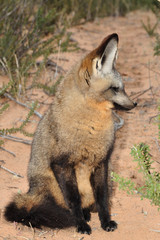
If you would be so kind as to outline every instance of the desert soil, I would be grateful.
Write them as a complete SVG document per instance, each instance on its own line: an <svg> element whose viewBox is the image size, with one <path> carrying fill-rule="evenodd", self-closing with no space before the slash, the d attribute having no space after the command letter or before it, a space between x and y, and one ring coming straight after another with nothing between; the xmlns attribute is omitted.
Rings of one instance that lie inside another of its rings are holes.
<svg viewBox="0 0 160 240"><path fill-rule="evenodd" d="M142 21L146 23L149 16L151 25L156 21L154 15L150 12L137 12L129 13L126 17L109 17L102 19L97 19L95 22L83 24L70 29L73 39L78 42L80 49L76 52L60 53L58 63L67 72L73 64L85 54L97 46L105 36L114 32L118 33L120 38L119 47L119 55L117 65L118 69L124 77L126 92L139 104L136 108L129 112L118 112L125 121L125 125L117 133L115 146L111 161L116 166L115 171L124 176L130 178L139 185L143 184L143 179L140 173L137 172L136 164L133 160L130 154L130 150L133 145L142 142L149 144L151 151L152 159L160 162L160 152L154 139L158 139L158 127L156 122L156 118L151 118L158 114L157 104L160 96L160 58L155 56L153 51L154 43L154 39L148 36L142 25ZM0 149L0 164L13 171L23 176L23 178L16 177L0 168L0 239L10 240L19 239L55 239L63 240L72 239L79 240L96 239L129 240L136 239L140 240L147 239L153 240L160 239L160 213L156 207L151 205L149 200L141 200L139 195L128 195L116 187L115 195L113 197L112 217L118 224L118 228L115 232L107 233L101 229L97 213L93 213L90 225L92 228L92 232L91 236L78 234L74 228L70 228L65 230L53 230L49 229L35 230L30 227L25 227L19 224L6 222L3 217L4 207L11 199L14 193L19 191L26 192L28 187L27 178L27 167L30 155L30 145L15 142L6 140L4 148L11 151L16 155L15 157L8 153ZM8 101L10 105L9 109L0 117L0 128L7 128L19 126L25 118L28 112L26 108L22 107L6 98L0 99L0 105ZM46 104L40 104L38 110L42 115L55 97L49 97L40 90L28 91L27 96L24 100L30 102L36 99ZM39 118L34 116L27 127L28 131L33 132L36 128ZM48 75L55 73L46 71L42 78L45 82ZM7 78L0 76L0 85L7 82ZM158 172L160 168L159 163L156 161L154 165ZM58 57L50 56L55 62ZM19 133L13 136L25 137Z"/></svg>

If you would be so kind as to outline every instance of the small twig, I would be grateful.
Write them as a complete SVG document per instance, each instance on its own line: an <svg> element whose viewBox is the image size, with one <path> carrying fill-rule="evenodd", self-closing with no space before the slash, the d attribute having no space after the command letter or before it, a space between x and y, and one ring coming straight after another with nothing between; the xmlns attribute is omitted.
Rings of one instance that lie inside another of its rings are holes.
<svg viewBox="0 0 160 240"><path fill-rule="evenodd" d="M138 94L142 92L143 91L139 91L137 92L133 92L128 96L131 97Z"/></svg>
<svg viewBox="0 0 160 240"><path fill-rule="evenodd" d="M58 50L57 63L56 65L55 72L54 76L56 77L58 73L59 57L60 57L61 45L61 40L59 41Z"/></svg>
<svg viewBox="0 0 160 240"><path fill-rule="evenodd" d="M150 70L150 60L148 63L149 68L148 66L148 71L149 77L148 75L149 79L149 84L152 96L153 100L154 99L154 95L152 89L151 83Z"/></svg>
<svg viewBox="0 0 160 240"><path fill-rule="evenodd" d="M160 230L150 229L150 231L154 231L155 232L160 233Z"/></svg>
<svg viewBox="0 0 160 240"><path fill-rule="evenodd" d="M23 178L24 178L24 177L12 171L1 165L0 164L0 168L1 168L6 171L18 177Z"/></svg>
<svg viewBox="0 0 160 240"><path fill-rule="evenodd" d="M112 213L111 216L117 216L119 214L115 213Z"/></svg>
<svg viewBox="0 0 160 240"><path fill-rule="evenodd" d="M154 139L158 148L158 149L160 153L160 147L158 141L155 137L152 137L152 139Z"/></svg>
<svg viewBox="0 0 160 240"><path fill-rule="evenodd" d="M33 235L33 239L35 239L35 229L33 228L31 223L29 221L29 224L31 228Z"/></svg>
<svg viewBox="0 0 160 240"><path fill-rule="evenodd" d="M149 107L153 105L157 104L157 102L154 102L152 99L152 102L148 102L146 101L145 103L140 105L139 103L138 107Z"/></svg>
<svg viewBox="0 0 160 240"><path fill-rule="evenodd" d="M60 61L64 61L69 62L69 59L63 58L59 58ZM55 59L55 57L52 58ZM56 57L56 59L57 59L57 58Z"/></svg>
<svg viewBox="0 0 160 240"><path fill-rule="evenodd" d="M157 74L160 75L160 72L158 72L154 70L151 68L149 69L149 67L145 64L141 64L148 69Z"/></svg>
<svg viewBox="0 0 160 240"><path fill-rule="evenodd" d="M58 63L56 63L50 59L48 59L46 63L46 67L51 67L51 70L55 71L53 72L61 73L65 73L65 70L61 67L56 64ZM58 59L60 60L59 57Z"/></svg>
<svg viewBox="0 0 160 240"><path fill-rule="evenodd" d="M31 239L23 236L20 237L26 240L30 240Z"/></svg>
<svg viewBox="0 0 160 240"><path fill-rule="evenodd" d="M38 236L41 236L45 234L49 233L49 231L43 231L41 232L40 232Z"/></svg>
<svg viewBox="0 0 160 240"><path fill-rule="evenodd" d="M8 150L3 147L0 147L0 150L1 148L4 152L5 151L10 154L14 156L15 157L17 156L12 152Z"/></svg>
<svg viewBox="0 0 160 240"><path fill-rule="evenodd" d="M116 131L121 128L124 124L124 119L123 119L117 114L113 111L113 113L115 116L119 121L119 123L115 122L114 125L115 125L115 129Z"/></svg>
<svg viewBox="0 0 160 240"><path fill-rule="evenodd" d="M8 93L4 93L4 96L17 103L18 104L31 110L32 108L23 103L20 102L14 98L9 94ZM34 109L34 114L38 116L40 118L42 118L42 115L38 112L35 110Z"/></svg>
<svg viewBox="0 0 160 240"><path fill-rule="evenodd" d="M30 140L24 140L26 139L16 137L9 135L5 136L7 135L0 135L0 137L13 141L23 143L29 145L33 144L32 143L32 141Z"/></svg>
<svg viewBox="0 0 160 240"><path fill-rule="evenodd" d="M160 115L158 114L149 118L149 123L150 123L152 119L158 117Z"/></svg>
<svg viewBox="0 0 160 240"><path fill-rule="evenodd" d="M131 99L133 100L139 97L148 91L152 89L152 87L149 87L149 88L145 90L140 92L138 95Z"/></svg>

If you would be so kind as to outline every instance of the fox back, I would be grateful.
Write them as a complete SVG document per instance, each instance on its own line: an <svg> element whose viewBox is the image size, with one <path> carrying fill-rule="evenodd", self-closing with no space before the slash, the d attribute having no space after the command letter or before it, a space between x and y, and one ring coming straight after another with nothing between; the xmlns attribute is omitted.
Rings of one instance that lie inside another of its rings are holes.
<svg viewBox="0 0 160 240"><path fill-rule="evenodd" d="M109 158L113 148L115 131L112 113L113 109L118 106L127 110L134 108L136 104L131 101L125 92L123 82L120 74L115 68L117 54L118 38L118 34L112 34L105 38L100 45L86 56L78 63L71 70L60 84L53 103L40 122L35 133L28 170L29 191L25 194L17 194L11 203L6 207L5 216L7 220L20 222L27 225L31 223L33 227L41 227L41 225L60 228L72 226L76 226L78 232L90 234L92 230L87 223L90 219L90 211L94 205L97 209L102 228L107 231L113 231L117 228L117 224L110 219L109 191L108 168Z"/></svg>

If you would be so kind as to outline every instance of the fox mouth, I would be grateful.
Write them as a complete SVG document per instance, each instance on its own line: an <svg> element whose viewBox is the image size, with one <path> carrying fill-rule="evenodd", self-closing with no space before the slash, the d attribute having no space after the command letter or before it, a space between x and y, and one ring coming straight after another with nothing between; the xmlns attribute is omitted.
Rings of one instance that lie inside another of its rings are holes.
<svg viewBox="0 0 160 240"><path fill-rule="evenodd" d="M132 104L134 105L127 105L129 106L125 105L125 107L123 104L123 106L116 103L114 103L114 108L113 109L115 110L128 111L136 107L137 105L136 101L135 103Z"/></svg>

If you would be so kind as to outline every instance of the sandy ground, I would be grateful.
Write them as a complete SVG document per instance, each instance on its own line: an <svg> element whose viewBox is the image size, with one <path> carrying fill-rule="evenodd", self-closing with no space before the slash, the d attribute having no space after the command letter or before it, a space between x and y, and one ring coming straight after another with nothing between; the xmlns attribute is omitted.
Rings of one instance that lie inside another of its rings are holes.
<svg viewBox="0 0 160 240"><path fill-rule="evenodd" d="M137 172L136 163L131 160L130 149L136 143L144 142L150 145L151 152L153 160L158 161L160 157L160 153L156 144L155 138L158 139L158 127L155 120L150 118L158 114L157 105L160 94L160 58L153 55L154 40L149 37L142 26L142 20L146 23L149 16L151 25L156 22L153 14L148 12L133 12L124 17L98 19L93 23L88 23L69 29L73 33L72 38L78 42L80 48L77 52L67 53L60 53L60 59L58 64L63 67L66 71L83 55L97 46L105 36L114 32L118 33L120 38L119 47L119 54L117 67L120 72L124 76L126 89L127 93L132 96L131 98L138 102L138 107L131 111L126 113L118 112L125 120L125 126L118 131L114 151L112 157L113 164L116 165L116 171L123 176L131 178L139 185L143 182L142 176ZM11 223L6 222L3 217L4 206L10 201L14 193L19 191L26 192L28 187L26 174L30 153L30 146L24 144L11 141L5 141L5 148L15 153L15 157L4 151L0 150L0 164L24 176L23 178L16 177L0 168L0 239L6 240L23 239L55 239L64 240L71 239L80 240L95 239L130 240L134 239L143 240L151 239L153 240L160 239L160 214L155 206L151 206L149 200L141 200L139 195L129 196L124 192L119 191L117 187L113 198L112 217L119 224L117 230L111 233L107 233L101 229L97 214L93 212L90 224L92 228L92 235L82 235L77 233L74 228L63 230L54 230L48 229L38 230ZM9 128L13 126L19 126L29 111L13 102L9 101L10 107L0 118L0 128ZM27 96L28 101L37 99L46 104L40 104L38 111L43 114L54 97L49 97L40 90L35 90L31 92L29 90ZM38 117L33 117L27 129L32 132L34 131L39 120ZM6 78L0 76L0 84L7 82ZM6 98L0 99L0 104L8 101ZM154 163L158 172L160 169L160 164ZM137 93L142 93L151 87L153 88L140 96ZM21 133L14 136L24 137ZM57 59L53 56L54 60Z"/></svg>

